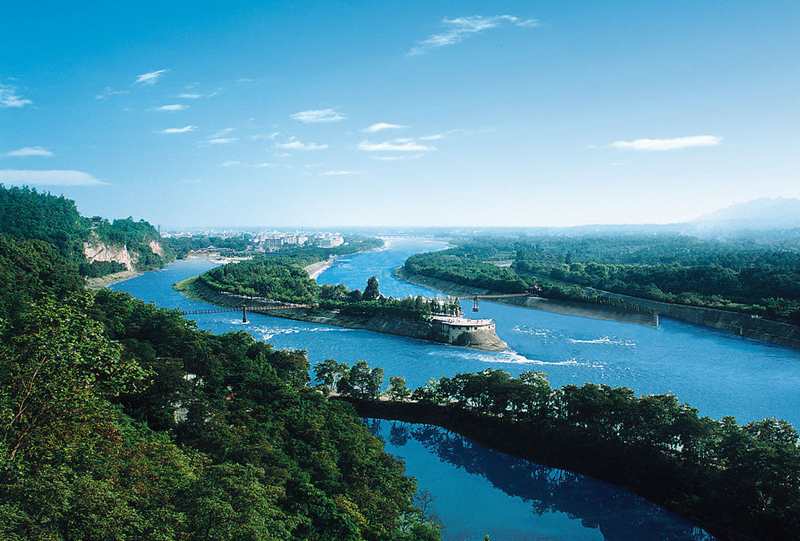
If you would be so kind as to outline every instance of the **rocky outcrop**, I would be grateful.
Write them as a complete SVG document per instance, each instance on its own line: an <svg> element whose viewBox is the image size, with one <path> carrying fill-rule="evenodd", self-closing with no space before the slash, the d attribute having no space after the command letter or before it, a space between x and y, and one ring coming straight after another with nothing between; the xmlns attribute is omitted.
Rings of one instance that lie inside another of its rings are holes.
<svg viewBox="0 0 800 541"><path fill-rule="evenodd" d="M148 244L152 252L158 256L165 257L165 253L163 248L159 241L155 240L150 240Z"/></svg>
<svg viewBox="0 0 800 541"><path fill-rule="evenodd" d="M88 263L91 263L96 261L115 262L125 265L128 270L133 270L138 258L128 250L127 246L109 245L101 241L96 236L84 243L84 253Z"/></svg>

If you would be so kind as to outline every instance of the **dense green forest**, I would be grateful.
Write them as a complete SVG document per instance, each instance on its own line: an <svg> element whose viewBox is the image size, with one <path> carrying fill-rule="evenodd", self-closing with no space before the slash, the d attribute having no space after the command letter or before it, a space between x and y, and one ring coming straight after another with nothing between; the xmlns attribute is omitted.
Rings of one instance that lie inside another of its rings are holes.
<svg viewBox="0 0 800 541"><path fill-rule="evenodd" d="M130 218L110 222L99 217L89 218L82 217L78 211L74 201L25 187L6 188L0 183L0 232L21 239L41 240L55 246L66 260L77 265L81 275L89 278L101 276L126 269L123 264L100 261L89 263L84 254L84 242L100 242L127 247L137 260L135 269L144 271L162 267L176 257L169 247L163 247L163 255L155 254L149 245L150 241L161 241L156 229L145 220L135 221Z"/></svg>
<svg viewBox="0 0 800 541"><path fill-rule="evenodd" d="M95 294L85 290L75 262L67 260L56 245L2 234L0 238L0 280L16 285L1 292L0 296L0 539L46 539L259 540L263 539L362 540L439 540L439 526L413 505L415 482L404 475L402 463L387 454L347 404L328 401L309 385L309 367L304 352L276 351L245 333L208 334L174 311L157 308L124 294L103 290Z"/></svg>
<svg viewBox="0 0 800 541"><path fill-rule="evenodd" d="M512 293L535 287L544 297L607 303L608 299L595 289L659 301L731 310L800 325L800 245L793 250L747 241L712 242L680 235L569 237L568 236L472 239L447 251L411 256L404 267L410 272L483 288ZM505 262L510 267L498 267L498 262Z"/></svg>
<svg viewBox="0 0 800 541"><path fill-rule="evenodd" d="M698 523L723 539L795 540L800 532L800 451L797 432L788 422L772 418L739 426L732 416L719 421L698 415L698 411L670 394L637 396L630 388L593 384L569 385L553 390L543 372L529 371L512 378L506 371L494 369L434 379L411 392L402 377L392 377L384 400L378 401L385 371L360 361L353 366L328 360L313 367L320 389L354 399L362 414L438 425L474 438L488 446L551 465L584 473L630 489Z"/></svg>

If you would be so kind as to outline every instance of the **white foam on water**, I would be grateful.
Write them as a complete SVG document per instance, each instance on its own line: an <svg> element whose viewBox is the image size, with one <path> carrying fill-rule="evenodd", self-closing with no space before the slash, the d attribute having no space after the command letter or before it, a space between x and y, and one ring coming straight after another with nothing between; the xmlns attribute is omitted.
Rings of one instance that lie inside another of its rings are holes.
<svg viewBox="0 0 800 541"><path fill-rule="evenodd" d="M531 359L513 350L508 350L500 352L486 352L470 350L464 350L457 352L450 352L449 356L468 361L475 361L490 364L522 364L542 366L591 366L591 365L579 362L576 358L572 358L562 361L544 361L536 359ZM427 354L432 355L440 356L443 354L439 351L432 351Z"/></svg>
<svg viewBox="0 0 800 541"><path fill-rule="evenodd" d="M579 344L593 344L616 345L628 347L635 347L636 343L632 341L626 340L616 340L607 336L597 339L584 340L580 339L566 338L570 343Z"/></svg>

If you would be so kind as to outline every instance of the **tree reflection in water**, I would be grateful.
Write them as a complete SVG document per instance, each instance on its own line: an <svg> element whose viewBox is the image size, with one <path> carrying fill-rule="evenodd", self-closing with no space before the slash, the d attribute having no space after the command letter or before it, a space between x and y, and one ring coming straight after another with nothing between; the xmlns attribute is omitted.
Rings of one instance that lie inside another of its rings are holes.
<svg viewBox="0 0 800 541"><path fill-rule="evenodd" d="M508 495L531 503L533 512L539 515L550 512L562 512L575 519L579 519L585 527L598 528L607 541L714 541L714 537L691 523L629 492L586 476L548 467L488 449L459 435L435 426L397 422L391 422L387 442L396 447L402 447L412 439L418 441L430 452L443 461L473 474L480 475ZM380 436L383 432L382 420L370 418L367 422L373 434Z"/></svg>

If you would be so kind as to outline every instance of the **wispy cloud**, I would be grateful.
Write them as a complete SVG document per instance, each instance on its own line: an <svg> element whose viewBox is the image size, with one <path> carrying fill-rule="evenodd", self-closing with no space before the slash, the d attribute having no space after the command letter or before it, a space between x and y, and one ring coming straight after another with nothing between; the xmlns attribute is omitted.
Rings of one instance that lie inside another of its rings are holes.
<svg viewBox="0 0 800 541"><path fill-rule="evenodd" d="M299 141L292 137L285 143L276 143L275 147L280 149L289 150L312 150L325 149L329 146L326 144L319 145L315 143L303 143Z"/></svg>
<svg viewBox="0 0 800 541"><path fill-rule="evenodd" d="M210 144L229 144L238 141L238 138L213 138L206 141Z"/></svg>
<svg viewBox="0 0 800 541"><path fill-rule="evenodd" d="M294 119L304 123L324 123L337 122L345 119L347 117L333 109L324 109L322 110L314 110L302 111L289 116Z"/></svg>
<svg viewBox="0 0 800 541"><path fill-rule="evenodd" d="M228 167L241 165L239 161L232 160L228 160L226 161L225 161L218 166L223 167Z"/></svg>
<svg viewBox="0 0 800 541"><path fill-rule="evenodd" d="M220 138L225 136L237 130L234 129L236 128L229 127L221 130L210 136L210 138Z"/></svg>
<svg viewBox="0 0 800 541"><path fill-rule="evenodd" d="M106 87L102 94L97 94L96 97L97 100L104 100L111 96L120 95L125 95L131 92L128 90L114 90L110 87Z"/></svg>
<svg viewBox="0 0 800 541"><path fill-rule="evenodd" d="M691 136L668 139L640 139L632 141L618 141L613 143L608 146L622 150L652 151L680 150L684 148L708 146L716 146L720 145L723 137L706 135L699 136Z"/></svg>
<svg viewBox="0 0 800 541"><path fill-rule="evenodd" d="M170 70L164 69L139 75L137 79L134 84L151 85L156 84L161 77Z"/></svg>
<svg viewBox="0 0 800 541"><path fill-rule="evenodd" d="M328 176L336 176L353 175L357 175L364 174L360 171L337 170L330 170L332 171L327 171L322 174Z"/></svg>
<svg viewBox="0 0 800 541"><path fill-rule="evenodd" d="M400 129L405 127L405 126L381 122L372 125L361 131L373 133L384 130L391 129Z"/></svg>
<svg viewBox="0 0 800 541"><path fill-rule="evenodd" d="M384 161L404 161L418 159L426 155L426 154L422 153L411 155L387 156L371 156L371 159L375 160Z"/></svg>
<svg viewBox="0 0 800 541"><path fill-rule="evenodd" d="M6 156L15 157L40 156L53 156L53 153L47 150L40 146L34 147L26 147L6 153Z"/></svg>
<svg viewBox="0 0 800 541"><path fill-rule="evenodd" d="M468 37L505 24L509 24L520 27L536 27L540 23L534 19L521 19L517 17L508 15L499 15L497 16L474 16L451 19L446 18L441 22L445 28L444 32L432 35L425 40L419 42L409 51L408 56L423 54L430 49L459 43Z"/></svg>
<svg viewBox="0 0 800 541"><path fill-rule="evenodd" d="M428 152L437 150L436 147L423 145L408 139L396 139L396 140L379 143L374 143L367 141L363 141L358 144L359 149L371 152L380 151L416 152Z"/></svg>
<svg viewBox="0 0 800 541"><path fill-rule="evenodd" d="M198 127L191 125L180 128L168 128L157 132L163 134L168 134L187 133L195 130Z"/></svg>
<svg viewBox="0 0 800 541"><path fill-rule="evenodd" d="M49 186L79 186L102 185L107 184L87 173L73 170L0 170L0 182L12 184L46 185Z"/></svg>
<svg viewBox="0 0 800 541"><path fill-rule="evenodd" d="M188 106L180 104L172 104L170 105L166 105L159 107L158 107L154 110L158 111L179 111L184 110L188 108Z"/></svg>
<svg viewBox="0 0 800 541"><path fill-rule="evenodd" d="M178 96L178 97L184 99L198 99L202 97L202 94L194 93L183 93Z"/></svg>
<svg viewBox="0 0 800 541"><path fill-rule="evenodd" d="M26 99L19 95L16 87L11 85L7 85L0 83L0 107L16 108L20 108L33 103L31 99Z"/></svg>
<svg viewBox="0 0 800 541"><path fill-rule="evenodd" d="M426 136L422 136L416 138L419 140L437 140L445 138L445 134L441 133L440 134L435 134Z"/></svg>

